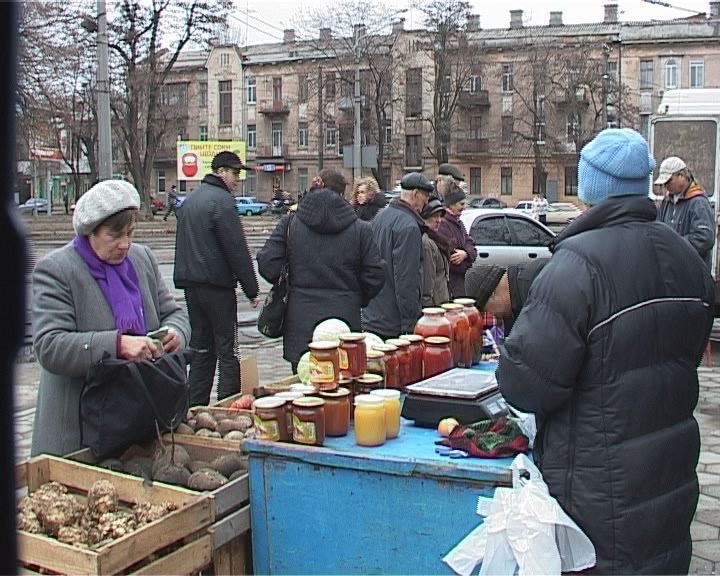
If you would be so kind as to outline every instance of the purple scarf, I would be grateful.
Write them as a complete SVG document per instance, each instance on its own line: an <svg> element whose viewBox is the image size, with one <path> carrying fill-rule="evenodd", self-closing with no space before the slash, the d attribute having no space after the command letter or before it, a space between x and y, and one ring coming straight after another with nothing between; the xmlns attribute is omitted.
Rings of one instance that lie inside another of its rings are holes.
<svg viewBox="0 0 720 576"><path fill-rule="evenodd" d="M146 330L142 297L138 277L128 256L119 264L115 265L102 261L91 247L87 236L76 236L73 243L75 249L85 261L91 274L95 278L112 310L116 321L116 326L121 334L146 335Z"/></svg>

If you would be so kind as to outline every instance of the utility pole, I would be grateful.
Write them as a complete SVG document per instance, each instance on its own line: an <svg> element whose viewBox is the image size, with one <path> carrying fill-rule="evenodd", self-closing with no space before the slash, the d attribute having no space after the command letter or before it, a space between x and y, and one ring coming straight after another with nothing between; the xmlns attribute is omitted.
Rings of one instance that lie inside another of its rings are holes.
<svg viewBox="0 0 720 576"><path fill-rule="evenodd" d="M609 76L608 72L609 64L609 55L610 49L607 44L603 44L604 70L602 78L603 82L603 96L602 119L603 122L602 127L603 130L608 127L608 86Z"/></svg>
<svg viewBox="0 0 720 576"><path fill-rule="evenodd" d="M99 168L98 175L100 180L112 179L112 156L111 133L110 100L109 92L108 51L107 17L105 0L97 0L97 81L98 152Z"/></svg>
<svg viewBox="0 0 720 576"><path fill-rule="evenodd" d="M324 115L323 92L324 91L322 66L320 66L318 70L318 115L319 119L318 134L318 172L322 170L324 166L324 148L325 144L324 139Z"/></svg>
<svg viewBox="0 0 720 576"><path fill-rule="evenodd" d="M364 27L357 25L354 28L354 57L355 63L354 96L354 127L353 150L353 177L356 182L361 178L362 173L361 150L361 115L360 62L359 54L360 46L360 34L364 31Z"/></svg>

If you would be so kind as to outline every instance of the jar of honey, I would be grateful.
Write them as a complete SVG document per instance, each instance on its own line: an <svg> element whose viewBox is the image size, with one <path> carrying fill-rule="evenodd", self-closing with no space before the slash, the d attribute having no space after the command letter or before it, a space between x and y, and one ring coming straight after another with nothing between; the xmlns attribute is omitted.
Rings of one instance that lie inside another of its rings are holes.
<svg viewBox="0 0 720 576"><path fill-rule="evenodd" d="M347 435L349 429L350 419L350 397L351 395L349 390L345 388L339 388L334 391L320 392L319 395L325 402L325 435L335 437Z"/></svg>
<svg viewBox="0 0 720 576"><path fill-rule="evenodd" d="M410 357L410 375L409 384L419 382L423 377L422 369L423 361L424 341L423 337L415 334L409 334L405 335L401 335L400 339L409 341L410 343L409 349Z"/></svg>
<svg viewBox="0 0 720 576"><path fill-rule="evenodd" d="M371 395L380 397L384 399L385 407L386 439L393 439L398 437L400 431L401 421L400 417L401 413L400 406L400 391L391 389L379 389L371 392Z"/></svg>
<svg viewBox="0 0 720 576"><path fill-rule="evenodd" d="M383 361L385 381L385 386L392 388L401 388L400 369L399 358L397 354L398 350L396 346L388 344L379 344L374 346L374 349L383 352Z"/></svg>
<svg viewBox="0 0 720 576"><path fill-rule="evenodd" d="M292 440L292 433L293 427L292 416L293 412L292 407L292 402L297 399L306 396L302 392L294 391L277 392L274 396L275 398L279 398L285 401L284 408L286 419L286 428L288 432L288 438Z"/></svg>
<svg viewBox="0 0 720 576"><path fill-rule="evenodd" d="M355 423L355 435L357 444L361 446L373 447L384 444L386 439L385 402L384 398L368 394L356 396L355 401L354 419Z"/></svg>
<svg viewBox="0 0 720 576"><path fill-rule="evenodd" d="M338 386L340 371L339 346L337 343L329 341L318 341L309 343L310 355L310 383L318 390L335 390Z"/></svg>
<svg viewBox="0 0 720 576"><path fill-rule="evenodd" d="M483 336L483 323L481 315L475 304L475 300L471 298L458 298L452 302L461 304L470 324L470 336L472 348L473 364L480 362L482 358Z"/></svg>
<svg viewBox="0 0 720 576"><path fill-rule="evenodd" d="M286 400L273 396L269 396L256 399L254 405L255 411L253 415L254 425L256 432L256 439L274 441L283 441L287 442L290 438L287 426L287 419L285 407Z"/></svg>
<svg viewBox="0 0 720 576"><path fill-rule="evenodd" d="M398 359L399 375L399 389L409 384L410 384L410 376L412 355L410 350L411 342L400 338L395 339L386 340L386 344L396 346L398 350L396 353Z"/></svg>
<svg viewBox="0 0 720 576"><path fill-rule="evenodd" d="M366 351L367 365L366 373L370 373L378 375L384 379L385 372L384 363L384 352L374 349Z"/></svg>
<svg viewBox="0 0 720 576"><path fill-rule="evenodd" d="M339 351L340 357L340 366L341 372L349 372L351 377L357 377L365 373L367 368L365 335L361 333L340 334L340 347Z"/></svg>
<svg viewBox="0 0 720 576"><path fill-rule="evenodd" d="M414 333L424 337L435 336L442 336L452 338L452 328L451 324L445 315L445 310L442 308L435 307L431 308L426 308L422 310L423 315L418 321L415 326Z"/></svg>
<svg viewBox="0 0 720 576"><path fill-rule="evenodd" d="M450 339L446 337L436 336L425 338L425 346L423 359L424 371L424 378L426 379L451 369L453 366L453 356Z"/></svg>
<svg viewBox="0 0 720 576"><path fill-rule="evenodd" d="M382 376L375 374L366 373L355 380L355 396L369 394L372 390L379 389L384 387L384 382Z"/></svg>
<svg viewBox="0 0 720 576"><path fill-rule="evenodd" d="M470 326L469 321L463 310L463 305L454 303L446 303L441 306L446 310L446 316L452 326L452 345L454 364L455 366L469 368L472 364L472 347L470 337Z"/></svg>
<svg viewBox="0 0 720 576"><path fill-rule="evenodd" d="M325 402L323 399L314 397L304 397L293 400L293 440L298 443L307 445L322 446L325 439L325 415L324 410Z"/></svg>

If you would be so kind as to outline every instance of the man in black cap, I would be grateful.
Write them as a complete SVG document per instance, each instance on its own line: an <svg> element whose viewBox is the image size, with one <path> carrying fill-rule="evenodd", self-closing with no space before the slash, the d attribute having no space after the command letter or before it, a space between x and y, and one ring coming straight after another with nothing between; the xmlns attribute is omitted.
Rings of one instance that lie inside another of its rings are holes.
<svg viewBox="0 0 720 576"><path fill-rule="evenodd" d="M421 312L422 272L422 234L424 223L420 215L433 191L432 183L421 173L413 172L404 176L400 184L402 189L400 198L392 201L387 208L381 210L372 222L374 236L384 262L386 282L378 295L372 299L363 314L365 330L375 333L383 339L394 338L401 334L412 332Z"/></svg>
<svg viewBox="0 0 720 576"><path fill-rule="evenodd" d="M439 165L438 172L438 176L449 176L457 183L466 181L461 171L457 167L452 164L448 163L444 163Z"/></svg>
<svg viewBox="0 0 720 576"><path fill-rule="evenodd" d="M259 303L259 287L241 221L236 212L233 191L240 180L239 171L248 169L234 152L222 151L212 159L212 173L205 176L197 190L187 198L178 214L174 276L175 286L184 290L192 331L190 346L195 350L189 374L190 405L208 405L217 363L219 368L217 398L221 399L240 391L239 358L237 347L237 302L235 290L238 281L254 309Z"/></svg>

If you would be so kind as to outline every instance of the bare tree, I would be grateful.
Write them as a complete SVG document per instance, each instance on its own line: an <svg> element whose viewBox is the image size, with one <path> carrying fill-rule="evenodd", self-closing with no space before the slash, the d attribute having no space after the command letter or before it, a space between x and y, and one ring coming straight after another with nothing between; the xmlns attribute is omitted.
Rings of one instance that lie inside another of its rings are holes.
<svg viewBox="0 0 720 576"><path fill-rule="evenodd" d="M153 166L159 146L178 107L171 104L172 99L178 96L163 88L170 72L183 49L190 43L206 45L218 23L224 22L232 3L230 0L124 0L118 5L119 14L109 25L109 45L113 53L113 92L111 100L116 129L128 169L143 201L147 216L151 218L150 187ZM185 106L187 100L177 105Z"/></svg>

